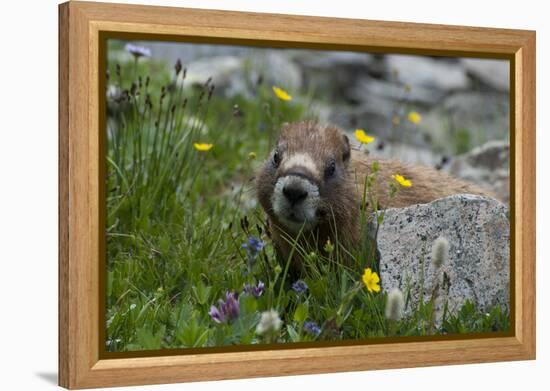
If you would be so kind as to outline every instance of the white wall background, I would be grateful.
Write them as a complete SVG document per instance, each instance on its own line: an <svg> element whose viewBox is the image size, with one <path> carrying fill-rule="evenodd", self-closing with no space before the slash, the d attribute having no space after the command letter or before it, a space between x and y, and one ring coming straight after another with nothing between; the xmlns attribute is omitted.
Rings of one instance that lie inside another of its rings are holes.
<svg viewBox="0 0 550 391"><path fill-rule="evenodd" d="M0 388L7 390L55 389L57 368L57 0L2 1L0 17L0 239L0 357L2 368L0 372ZM200 383L139 388L161 390L212 390L221 388L225 390L318 389L333 388L337 389L478 390L542 389L539 383L548 379L550 347L548 342L549 292L547 256L550 252L550 227L542 222L550 220L549 206L544 202L550 195L550 187L546 172L550 167L550 137L545 109L550 104L549 83L550 62L548 53L550 33L544 2L532 0L518 2L465 0L451 2L419 0L380 1L326 0L225 0L133 0L134 3L220 9L449 24L526 29L537 30L537 107L537 164L538 168L537 259L537 297L538 361L427 368Z"/></svg>

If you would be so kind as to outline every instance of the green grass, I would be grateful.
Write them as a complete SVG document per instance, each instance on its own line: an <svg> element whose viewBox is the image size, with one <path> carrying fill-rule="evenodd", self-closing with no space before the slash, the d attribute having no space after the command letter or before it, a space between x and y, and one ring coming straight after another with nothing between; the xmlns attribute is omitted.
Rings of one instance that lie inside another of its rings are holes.
<svg viewBox="0 0 550 391"><path fill-rule="evenodd" d="M255 201L252 177L260 161L248 157L253 151L259 159L267 155L281 123L307 117L307 102L302 104L298 93L292 101L281 101L274 96L270 85L256 85L254 99L239 97L228 99L210 93L212 81L198 87L174 82L176 73L168 66L153 60L133 62L130 58L117 69L116 63L109 64L109 99L107 175L107 291L106 295L107 351L200 347L271 342L297 342L319 340L341 340L388 336L410 336L503 330L509 328L508 315L497 308L488 315L478 312L468 302L458 314L446 316L440 328L433 327L432 302L424 303L398 322L385 319L386 293L370 293L361 282L361 273L373 260L355 253L353 265L344 266L339 262L340 248L327 255L312 253L312 249L295 248L306 258L305 274L301 277L309 289L297 294L291 287L295 281L290 272L288 260L278 260L266 231L264 213ZM212 305L216 305L228 292L238 293L239 314L236 319L219 324L208 314ZM261 336L256 331L262 312L275 308L282 320L282 329L274 334ZM252 260L241 246L251 237L260 238L266 245ZM262 281L266 289L260 297L243 292L245 284L255 285ZM192 146L196 142L213 143L213 148L207 152L199 152ZM319 332L304 330L305 322L315 322Z"/></svg>

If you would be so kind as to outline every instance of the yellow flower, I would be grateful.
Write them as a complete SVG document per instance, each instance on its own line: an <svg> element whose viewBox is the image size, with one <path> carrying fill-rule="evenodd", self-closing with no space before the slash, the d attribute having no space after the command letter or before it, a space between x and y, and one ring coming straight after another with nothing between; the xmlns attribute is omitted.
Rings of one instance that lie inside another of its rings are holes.
<svg viewBox="0 0 550 391"><path fill-rule="evenodd" d="M194 147L197 151L202 152L206 152L210 150L213 146L213 144L203 143L194 143Z"/></svg>
<svg viewBox="0 0 550 391"><path fill-rule="evenodd" d="M257 156L255 152L251 152L248 154L248 158L251 160L257 159L256 158Z"/></svg>
<svg viewBox="0 0 550 391"><path fill-rule="evenodd" d="M413 123L416 124L420 123L422 119L422 117L419 113L415 111L411 111L408 115L408 120Z"/></svg>
<svg viewBox="0 0 550 391"><path fill-rule="evenodd" d="M392 178L396 180L401 186L406 187L411 187L412 185L412 184L411 180L408 180L403 177L403 176L396 174L397 175L392 175Z"/></svg>
<svg viewBox="0 0 550 391"><path fill-rule="evenodd" d="M278 87L274 86L272 88L276 96L280 99L284 101L288 101L292 99L292 96L290 95L284 90Z"/></svg>
<svg viewBox="0 0 550 391"><path fill-rule="evenodd" d="M375 139L376 138L368 135L367 135L363 129L356 129L354 133L358 141L363 144L368 144L374 141Z"/></svg>
<svg viewBox="0 0 550 391"><path fill-rule="evenodd" d="M369 292L379 292L381 288L380 289L379 283L380 279L377 273L372 271L370 268L366 268L362 277L362 280Z"/></svg>

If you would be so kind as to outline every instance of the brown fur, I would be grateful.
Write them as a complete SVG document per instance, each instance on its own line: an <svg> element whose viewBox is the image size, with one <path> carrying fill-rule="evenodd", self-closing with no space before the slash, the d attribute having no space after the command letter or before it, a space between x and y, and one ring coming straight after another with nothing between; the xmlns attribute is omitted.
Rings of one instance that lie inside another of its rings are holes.
<svg viewBox="0 0 550 391"><path fill-rule="evenodd" d="M464 193L482 195L489 195L486 191L454 178L447 174L429 167L408 165L395 160L385 160L368 157L364 152L351 150L347 136L336 127L319 125L314 122L298 122L283 126L276 149L283 160L287 157L304 152L312 157L318 169L319 174L308 173L318 184L322 203L319 207L320 221L314 230L303 235L302 244L310 243L315 239L321 248L329 238L335 244L335 231L332 227L337 227L338 241L348 248L356 248L360 240L359 218L363 188L366 176L372 172L372 163L376 161L380 164L376 183L373 187L376 194L369 194L378 200L380 208L403 207L415 204L427 203L450 195ZM273 241L278 252L285 259L290 255L292 235L284 235L287 231L272 211L271 198L277 178L286 175L281 166L275 167L272 153L257 175L257 195L260 203L267 213ZM394 197L389 198L389 183L394 182L393 174L399 174L412 181L412 187L400 187ZM327 163L331 158L336 162L336 176L328 179L322 177ZM299 258L294 260L299 264Z"/></svg>

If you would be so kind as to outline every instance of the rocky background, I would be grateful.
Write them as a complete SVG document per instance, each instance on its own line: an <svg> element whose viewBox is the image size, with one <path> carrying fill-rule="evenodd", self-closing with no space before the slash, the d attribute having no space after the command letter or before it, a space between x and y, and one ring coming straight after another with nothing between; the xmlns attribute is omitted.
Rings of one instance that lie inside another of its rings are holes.
<svg viewBox="0 0 550 391"><path fill-rule="evenodd" d="M373 154L436 167L473 182L490 190L496 198L507 204L509 197L508 179L509 165L509 62L500 60L358 53L350 52L255 48L220 45L206 45L148 42L143 44L152 49L153 56L173 65L180 58L188 70L187 81L202 83L211 76L216 86L216 94L232 97L239 94L253 98L254 85L259 81L278 85L290 92L296 100L308 106L308 116L338 125L350 131L360 127L378 139L370 149ZM406 120L409 111L419 112L422 120L416 124ZM121 55L111 51L110 56Z"/></svg>

